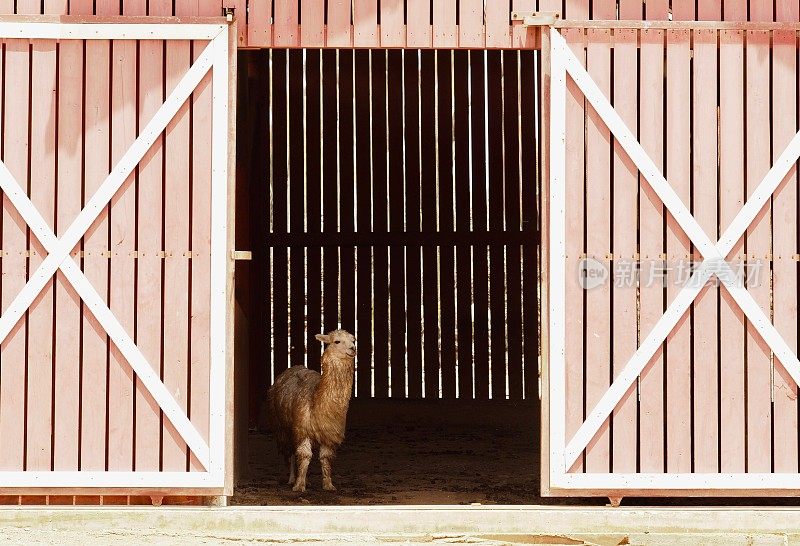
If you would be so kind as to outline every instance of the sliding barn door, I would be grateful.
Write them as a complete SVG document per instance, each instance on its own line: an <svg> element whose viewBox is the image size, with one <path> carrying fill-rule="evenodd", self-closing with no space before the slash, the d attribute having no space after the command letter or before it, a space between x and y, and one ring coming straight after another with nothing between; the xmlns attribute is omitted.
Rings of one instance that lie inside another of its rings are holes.
<svg viewBox="0 0 800 546"><path fill-rule="evenodd" d="M769 24L720 29L705 24L686 29L669 23L652 29L633 24L628 28L564 28L549 30L548 183L545 189L547 278L546 395L544 490L551 495L692 495L795 494L799 491L797 384L800 374L797 352L798 248L797 158L800 151L797 116L797 30Z"/></svg>
<svg viewBox="0 0 800 546"><path fill-rule="evenodd" d="M122 492L141 491L222 493L225 484L226 310L229 295L228 224L229 30L224 20L185 24L67 24L0 19L2 118L0 184L3 193L0 340L0 492Z"/></svg>

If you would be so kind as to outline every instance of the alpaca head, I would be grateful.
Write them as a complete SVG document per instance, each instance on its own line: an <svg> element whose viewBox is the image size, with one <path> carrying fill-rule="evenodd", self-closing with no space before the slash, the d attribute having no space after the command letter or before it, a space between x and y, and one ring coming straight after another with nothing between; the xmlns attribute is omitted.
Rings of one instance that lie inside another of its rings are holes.
<svg viewBox="0 0 800 546"><path fill-rule="evenodd" d="M355 337L347 331L341 329L332 331L325 335L317 334L316 339L327 345L326 351L339 358L354 358L356 354Z"/></svg>

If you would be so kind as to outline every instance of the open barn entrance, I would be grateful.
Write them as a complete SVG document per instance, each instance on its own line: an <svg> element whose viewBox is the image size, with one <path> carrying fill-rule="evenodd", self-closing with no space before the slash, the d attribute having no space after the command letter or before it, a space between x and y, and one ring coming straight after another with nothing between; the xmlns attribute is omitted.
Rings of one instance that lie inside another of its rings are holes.
<svg viewBox="0 0 800 546"><path fill-rule="evenodd" d="M239 53L238 248L253 248L253 262L238 267L237 299L250 333L248 383L248 451L234 503L277 504L301 502L356 504L533 503L538 495L538 342L537 291L538 264L537 127L538 51L399 50L272 50ZM342 327L357 337L356 377L346 440L333 467L337 493L322 492L317 460L312 463L308 491L301 497L285 485L286 470L265 427L264 395L276 376L293 364L318 369L322 347L313 335Z"/></svg>

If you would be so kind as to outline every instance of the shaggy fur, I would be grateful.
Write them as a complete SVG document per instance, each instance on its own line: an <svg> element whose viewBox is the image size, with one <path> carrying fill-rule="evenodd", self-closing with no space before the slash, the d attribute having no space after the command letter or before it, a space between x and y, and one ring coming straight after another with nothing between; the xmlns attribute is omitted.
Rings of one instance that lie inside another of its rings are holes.
<svg viewBox="0 0 800 546"><path fill-rule="evenodd" d="M289 467L289 484L294 484L293 491L305 491L306 473L314 450L318 449L322 468L323 490L335 490L331 480L331 464L337 449L344 440L347 413L352 392L354 373L355 337L343 330L335 330L326 335L316 335L318 340L328 345L321 359L321 374L301 366L294 366L279 375L268 392L267 403L269 424L279 448Z"/></svg>

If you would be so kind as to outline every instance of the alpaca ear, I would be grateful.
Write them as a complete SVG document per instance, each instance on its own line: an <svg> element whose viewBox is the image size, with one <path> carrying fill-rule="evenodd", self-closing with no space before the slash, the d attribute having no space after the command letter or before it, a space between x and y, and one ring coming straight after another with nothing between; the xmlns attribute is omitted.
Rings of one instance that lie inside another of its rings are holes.
<svg viewBox="0 0 800 546"><path fill-rule="evenodd" d="M316 334L315 337L317 340L325 344L330 344L331 341L330 336L321 334Z"/></svg>

